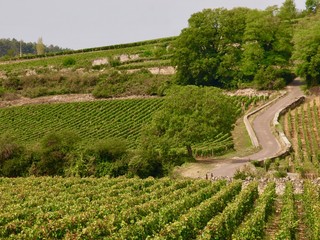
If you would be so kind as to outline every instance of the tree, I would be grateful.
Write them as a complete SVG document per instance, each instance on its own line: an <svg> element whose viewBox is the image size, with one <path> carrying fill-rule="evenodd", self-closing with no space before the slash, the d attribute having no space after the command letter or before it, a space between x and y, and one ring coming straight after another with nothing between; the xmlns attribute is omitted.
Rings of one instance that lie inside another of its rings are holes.
<svg viewBox="0 0 320 240"><path fill-rule="evenodd" d="M296 63L296 72L299 76L304 77L306 81L308 86L312 86L320 83L320 49L319 45L320 39L320 12L315 15L311 16L305 18L300 21L295 30L293 38L294 46L293 56L292 58Z"/></svg>
<svg viewBox="0 0 320 240"><path fill-rule="evenodd" d="M245 8L238 8L230 10L218 8L220 9L206 9L201 12L192 15L189 21L189 27L183 30L177 40L174 46L175 48L173 60L173 64L177 66L177 77L178 83L185 85L189 84L217 86L223 87L232 85L230 82L237 77L239 70L237 63L240 61L242 50L242 38L246 23L246 16L250 10Z"/></svg>
<svg viewBox="0 0 320 240"><path fill-rule="evenodd" d="M320 2L319 0L306 0L306 3L305 4L307 12L315 12L319 6Z"/></svg>
<svg viewBox="0 0 320 240"><path fill-rule="evenodd" d="M288 20L290 21L296 18L298 13L296 7L294 0L285 0L285 1L281 7L278 15L282 20Z"/></svg>
<svg viewBox="0 0 320 240"><path fill-rule="evenodd" d="M251 81L255 79L255 75L259 72L258 78L260 79L261 73L267 69L279 68L286 72L289 66L289 61L291 57L293 47L291 42L292 38L292 26L291 22L283 20L275 14L279 11L275 5L274 7L270 7L263 11L255 10L248 15L245 33L244 36L244 50L242 60L242 65L241 69L244 75L244 80ZM263 84L260 80L254 82L261 84L265 89L265 86L279 86L282 84ZM279 74L282 75L281 71Z"/></svg>
<svg viewBox="0 0 320 240"><path fill-rule="evenodd" d="M192 146L197 143L203 142L211 139L219 133L229 133L236 119L236 109L229 97L221 93L219 89L207 87L186 86L184 87L174 87L166 98L164 108L154 115L150 126L147 130L145 136L145 144L150 144L156 142L152 147L156 146L164 154L173 148L184 147L187 151L188 155L192 158Z"/></svg>
<svg viewBox="0 0 320 240"><path fill-rule="evenodd" d="M42 37L40 37L37 42L36 47L37 55L43 55L45 52L45 45L43 43Z"/></svg>

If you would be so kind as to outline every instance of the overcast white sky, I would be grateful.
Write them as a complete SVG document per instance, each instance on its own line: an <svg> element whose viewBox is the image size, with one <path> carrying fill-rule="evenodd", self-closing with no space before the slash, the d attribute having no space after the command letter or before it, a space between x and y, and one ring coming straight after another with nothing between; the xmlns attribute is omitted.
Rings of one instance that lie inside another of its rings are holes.
<svg viewBox="0 0 320 240"><path fill-rule="evenodd" d="M52 44L67 48L77 49L95 47L121 43L125 43L144 40L179 35L181 30L187 26L187 21L192 13L198 12L205 8L215 8L219 7L230 8L241 6L252 8L264 9L268 6L276 5L281 6L284 0L49 0L0 0L0 38L12 38L21 39L27 42L36 42L39 37L42 37L45 44ZM305 4L305 0L295 0L298 9L304 9Z"/></svg>

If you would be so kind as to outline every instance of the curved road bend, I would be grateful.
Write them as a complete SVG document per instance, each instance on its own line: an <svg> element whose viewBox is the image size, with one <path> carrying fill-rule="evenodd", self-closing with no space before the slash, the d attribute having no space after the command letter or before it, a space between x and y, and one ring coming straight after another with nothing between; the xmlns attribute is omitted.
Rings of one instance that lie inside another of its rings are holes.
<svg viewBox="0 0 320 240"><path fill-rule="evenodd" d="M273 134L271 126L273 119L275 115L279 110L293 102L296 99L303 95L303 94L300 88L301 84L299 80L294 80L287 88L288 94L281 98L265 110L255 118L252 124L262 150L254 154L244 157L224 162L218 163L214 169L210 172L215 176L233 176L237 169L242 166L250 160L254 160L268 158L275 156L281 149L279 142Z"/></svg>

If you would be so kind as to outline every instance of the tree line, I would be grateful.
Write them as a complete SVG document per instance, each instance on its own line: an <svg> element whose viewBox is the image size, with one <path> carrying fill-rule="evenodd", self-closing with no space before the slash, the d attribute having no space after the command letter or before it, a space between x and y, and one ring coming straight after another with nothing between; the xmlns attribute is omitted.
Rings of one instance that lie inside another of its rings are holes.
<svg viewBox="0 0 320 240"><path fill-rule="evenodd" d="M317 68L320 64L318 43L320 34L319 16L318 9L320 0L306 0L306 10L302 11L297 10L294 0L286 0L281 7L272 6L262 10L243 8L235 8L230 10L222 8L214 9L205 9L201 12L193 14L189 20L189 26L182 30L174 45L173 63L177 68L177 82L183 85L193 84L197 85L216 86L226 88L236 88L252 84L261 89L277 89L283 87L293 78L292 67L296 66L296 73L306 79L309 85L319 83L320 77Z"/></svg>
<svg viewBox="0 0 320 240"><path fill-rule="evenodd" d="M42 38L39 38L37 42L28 42L20 41L14 38L13 39L7 38L9 39L0 39L0 57L2 57L8 59L20 56L20 53L25 56L26 55L33 55L40 54L39 50L43 52L40 53L52 53L66 51L71 49L65 49L58 46L51 45L47 45L43 44Z"/></svg>

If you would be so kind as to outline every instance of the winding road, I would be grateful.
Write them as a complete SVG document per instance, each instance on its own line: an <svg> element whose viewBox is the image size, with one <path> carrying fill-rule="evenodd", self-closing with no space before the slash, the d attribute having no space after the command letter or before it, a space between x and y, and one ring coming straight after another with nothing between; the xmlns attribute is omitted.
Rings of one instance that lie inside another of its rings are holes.
<svg viewBox="0 0 320 240"><path fill-rule="evenodd" d="M277 139L273 133L272 122L276 113L281 109L287 106L303 95L300 87L301 83L297 78L287 88L287 94L268 107L257 114L258 114L252 122L252 126L260 145L260 151L251 155L244 157L238 158L234 158L230 160L221 160L215 161L214 168L207 172L212 174L214 176L233 176L237 169L244 165L251 160L259 160L273 157L277 155L281 150L281 146Z"/></svg>

